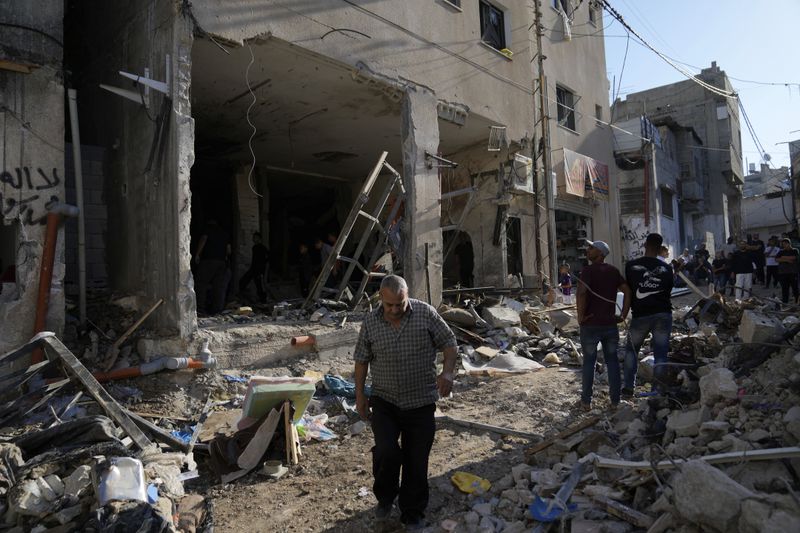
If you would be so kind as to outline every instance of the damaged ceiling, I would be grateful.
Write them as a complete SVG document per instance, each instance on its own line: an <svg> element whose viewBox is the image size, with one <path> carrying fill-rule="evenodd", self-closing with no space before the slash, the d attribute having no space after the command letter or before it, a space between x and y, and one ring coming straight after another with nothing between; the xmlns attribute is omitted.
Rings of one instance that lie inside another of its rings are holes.
<svg viewBox="0 0 800 533"><path fill-rule="evenodd" d="M198 37L193 49L192 94L192 113L196 121L196 154L198 159L225 158L246 161L250 159L248 140L253 131L247 120L247 110L253 100L246 82L247 67L253 57L249 73L250 86L257 100L250 113L250 120L256 129L252 143L258 166L273 166L361 180L368 174L383 150L389 151L389 162L400 171L402 167L401 144L401 92L392 87L369 81L343 66L300 52L290 45L273 39L250 44L240 48L226 48L228 55L216 43ZM442 154L452 154L460 149L486 142L491 122L471 113L464 127L439 120Z"/></svg>

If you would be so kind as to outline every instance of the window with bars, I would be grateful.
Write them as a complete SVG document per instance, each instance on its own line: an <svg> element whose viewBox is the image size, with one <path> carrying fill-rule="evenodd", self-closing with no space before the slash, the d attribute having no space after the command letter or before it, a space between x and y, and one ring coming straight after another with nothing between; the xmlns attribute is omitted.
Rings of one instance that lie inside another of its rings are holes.
<svg viewBox="0 0 800 533"><path fill-rule="evenodd" d="M498 50L506 49L505 22L504 11L484 0L480 0L479 5L480 22L481 40L488 45Z"/></svg>
<svg viewBox="0 0 800 533"><path fill-rule="evenodd" d="M666 188L661 188L660 192L661 194L661 207L662 215L669 218L674 218L673 199L674 195L672 191Z"/></svg>
<svg viewBox="0 0 800 533"><path fill-rule="evenodd" d="M557 116L558 124L573 131L576 131L575 106L576 98L573 92L561 86L556 86L557 110Z"/></svg>

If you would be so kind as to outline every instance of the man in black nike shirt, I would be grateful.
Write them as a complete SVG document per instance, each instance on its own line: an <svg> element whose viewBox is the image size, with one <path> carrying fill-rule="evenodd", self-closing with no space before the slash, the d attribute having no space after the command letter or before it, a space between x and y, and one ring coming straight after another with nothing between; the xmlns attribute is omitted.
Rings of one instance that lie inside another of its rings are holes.
<svg viewBox="0 0 800 533"><path fill-rule="evenodd" d="M674 283L674 274L671 266L666 264L657 257L663 242L662 236L656 233L652 233L647 236L645 243L645 256L626 263L626 279L632 294L632 318L628 333L623 371L624 379L622 397L632 397L635 385L639 351L648 333L652 333L652 344L655 360L655 381L657 386L666 364L672 323L671 293Z"/></svg>

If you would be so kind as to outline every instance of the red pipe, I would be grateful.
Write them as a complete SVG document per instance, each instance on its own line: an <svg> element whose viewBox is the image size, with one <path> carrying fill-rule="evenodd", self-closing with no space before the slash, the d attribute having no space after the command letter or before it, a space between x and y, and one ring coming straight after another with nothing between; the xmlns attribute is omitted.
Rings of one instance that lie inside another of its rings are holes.
<svg viewBox="0 0 800 533"><path fill-rule="evenodd" d="M50 212L47 215L46 233L40 269L40 276L33 336L45 329L48 310L51 287L56 245L57 239L58 227L61 220L61 214ZM36 347L32 353L32 365L43 361L43 351L41 347Z"/></svg>
<svg viewBox="0 0 800 533"><path fill-rule="evenodd" d="M291 346L310 346L315 344L315 336L297 336L291 338Z"/></svg>

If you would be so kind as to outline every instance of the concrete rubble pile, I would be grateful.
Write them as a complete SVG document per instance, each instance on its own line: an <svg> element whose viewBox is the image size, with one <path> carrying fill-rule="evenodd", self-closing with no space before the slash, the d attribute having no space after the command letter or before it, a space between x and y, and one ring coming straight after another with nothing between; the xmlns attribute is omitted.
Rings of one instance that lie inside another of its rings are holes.
<svg viewBox="0 0 800 533"><path fill-rule="evenodd" d="M602 532L764 532L800 531L800 320L771 303L754 299L738 304L698 302L697 306L677 311L663 393L652 390L652 357L644 347L635 401L612 411L593 410L572 426L525 449L526 461L486 481L486 490L449 491L462 499L464 512L453 514L439 526L448 531L503 532L560 530L577 533Z"/></svg>
<svg viewBox="0 0 800 533"><path fill-rule="evenodd" d="M165 423L160 426L130 410L116 399L123 395L141 392L132 387L102 386L76 356L51 333L43 332L19 349L0 356L2 403L0 407L0 529L10 532L131 531L151 532L172 531L195 532L204 523L207 503L202 495L186 493L184 482L199 476L194 457L192 428ZM47 357L43 362L16 369L23 356L32 354L35 362L37 350L43 350Z"/></svg>

